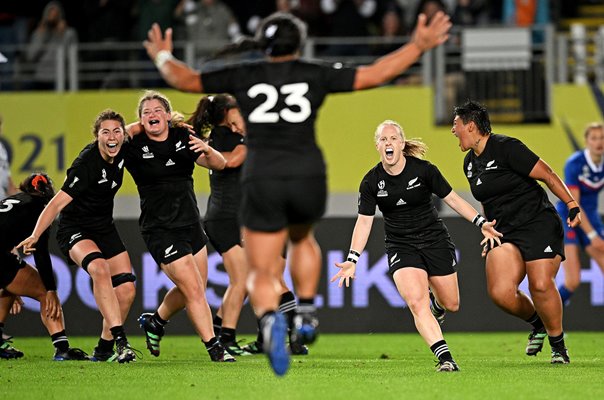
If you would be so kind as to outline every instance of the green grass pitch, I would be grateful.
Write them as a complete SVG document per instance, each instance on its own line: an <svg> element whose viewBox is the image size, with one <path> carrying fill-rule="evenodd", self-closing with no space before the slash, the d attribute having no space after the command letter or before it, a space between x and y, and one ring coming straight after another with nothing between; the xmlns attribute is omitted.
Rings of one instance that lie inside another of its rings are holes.
<svg viewBox="0 0 604 400"><path fill-rule="evenodd" d="M570 332L566 340L571 356L571 365L550 365L549 345L536 357L524 356L527 332L502 333L445 333L447 341L461 369L460 373L438 373L434 371L434 357L418 334L323 334L311 348L310 356L294 356L286 377L278 378L274 376L264 356L240 357L235 364L212 364L198 338L190 336L166 336L161 344L161 355L158 359L147 354L142 337L130 337L131 344L143 351L143 358L131 364L51 361L53 350L49 338L16 338L14 345L26 354L21 360L0 360L0 399L197 399L314 399L489 399L604 399L604 332ZM91 337L71 337L70 344L91 351L97 340Z"/></svg>

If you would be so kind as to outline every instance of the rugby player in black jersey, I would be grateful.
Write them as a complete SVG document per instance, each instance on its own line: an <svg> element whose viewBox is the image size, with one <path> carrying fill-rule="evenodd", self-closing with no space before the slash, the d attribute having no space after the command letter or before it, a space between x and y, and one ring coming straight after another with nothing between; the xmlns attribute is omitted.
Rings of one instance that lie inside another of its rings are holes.
<svg viewBox="0 0 604 400"><path fill-rule="evenodd" d="M364 176L359 189L358 218L353 232L349 254L346 261L335 264L341 269L330 281L339 280L340 287L344 284L348 287L356 269L356 264L368 240L377 206L383 214L385 229L385 243L390 273L400 294L412 312L417 330L438 359L437 371L459 371L444 338L439 323L431 311L430 288L435 298L432 307L436 306L444 317L444 310L457 311L459 307L459 293L457 276L455 247L443 222L439 217L433 202L432 193L442 198L446 204L464 218L480 226L485 242L499 242L501 234L493 228L495 222L486 222L471 205L456 194L435 165L421 159L428 148L423 142L416 140L406 140L401 125L388 119L378 126L375 133L375 144L382 160Z"/></svg>
<svg viewBox="0 0 604 400"><path fill-rule="evenodd" d="M448 17L440 11L428 23L425 15L420 15L412 40L400 49L381 58L371 65L347 69L339 63L331 64L300 60L300 51L306 37L305 24L289 13L276 13L266 18L259 26L254 43L267 57L257 62L244 62L210 72L198 73L172 56L172 30L168 29L164 37L158 25L153 24L144 46L165 80L172 86L182 91L216 93L226 92L235 96L247 121L248 155L242 171L242 218L245 246L251 268L250 298L256 312L261 319L262 330L266 333L264 349L276 374L284 375L289 367L289 356L286 345L287 325L284 317L278 311L279 298L278 283L282 263L281 254L286 242L290 241L291 272L299 302L293 338L302 345L315 340L318 332L318 321L314 302L321 272L321 252L313 234L313 225L324 215L327 193L324 159L315 141L314 126L318 111L328 93L343 92L373 88L391 80L417 61L423 52L446 42L451 24Z"/></svg>
<svg viewBox="0 0 604 400"><path fill-rule="evenodd" d="M37 241L60 213L60 219L57 234L57 240L62 251L70 261L83 268L91 276L94 296L103 319L103 331L93 354L93 360L124 363L136 360L136 355L127 340L123 325L135 296L134 277L130 260L113 220L114 197L121 186L124 172L124 159L122 147L125 139L125 125L123 117L113 110L104 110L97 117L93 125L94 141L83 149L67 171L67 176L61 189L53 198L41 214L31 236L19 244L25 253L33 251Z"/></svg>
<svg viewBox="0 0 604 400"><path fill-rule="evenodd" d="M198 137L191 134L187 128L170 127L171 107L169 100L159 92L146 91L138 102L138 116L143 132L133 137L125 153L126 167L136 183L140 198L141 212L139 224L143 238L150 253L162 270L176 286L169 290L155 313L144 313L139 318L139 323L145 332L148 350L155 356L160 355L160 341L164 333L164 326L172 315L185 308L196 332L203 341L212 361L220 362L236 361L225 349L213 332L211 311L205 295L207 280L207 237L203 231L193 185L193 171L196 164L211 169L223 169L226 163L224 157Z"/></svg>
<svg viewBox="0 0 604 400"><path fill-rule="evenodd" d="M50 179L45 173L34 173L27 178L18 186L21 192L3 199L0 203L0 242L2 246L0 268L0 297L26 296L40 301L40 317L48 331L55 349L54 361L77 360L90 360L87 354L78 348L70 348L65 329L64 319L60 301L56 291L56 282L54 277L48 245L49 230L42 232L38 242L38 248L34 255L36 269L16 255L14 249L20 240L32 231L41 212L54 195L54 189ZM12 346L10 341L0 338L0 358L10 359L23 357L23 353ZM0 335L5 318L10 310L11 302L3 303L0 313Z"/></svg>
<svg viewBox="0 0 604 400"><path fill-rule="evenodd" d="M533 326L525 352L531 357L540 352L547 335L552 351L551 363L570 363L564 340L561 299L555 283L555 277L564 258L563 231L562 222L544 189L537 182L542 181L553 194L566 204L569 210L566 223L571 227L577 227L581 222L580 208L567 187L557 174L537 155L517 139L499 134L493 134L487 109L477 102L470 101L455 108L452 132L458 139L461 150L467 153L464 160L464 171L474 197L481 202L486 218L498 220L496 227L503 234L502 245L486 247L486 276L488 293L496 305L506 312L527 322ZM518 288L525 276L528 277L530 298Z"/></svg>

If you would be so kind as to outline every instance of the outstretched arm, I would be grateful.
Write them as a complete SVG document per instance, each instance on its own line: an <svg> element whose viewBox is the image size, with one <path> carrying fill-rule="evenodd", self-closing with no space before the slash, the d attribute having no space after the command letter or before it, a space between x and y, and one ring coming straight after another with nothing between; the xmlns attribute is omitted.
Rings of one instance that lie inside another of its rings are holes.
<svg viewBox="0 0 604 400"><path fill-rule="evenodd" d="M346 261L334 264L340 269L337 274L331 278L331 283L339 279L338 287L342 287L344 283L348 288L350 284L350 280L355 278L354 274L356 269L356 263L366 245L371 229L374 217L359 214L353 231L349 253Z"/></svg>
<svg viewBox="0 0 604 400"><path fill-rule="evenodd" d="M492 248L496 241L500 246L501 242L500 239L503 235L493 228L496 223L496 220L488 221L482 217L474 207L462 198L455 192L451 191L447 196L443 198L446 204L464 218L480 227L484 238L481 244L485 244L489 240Z"/></svg>
<svg viewBox="0 0 604 400"><path fill-rule="evenodd" d="M357 68L354 84L354 90L360 90L375 87L388 82L406 70L418 60L424 51L426 51L444 43L449 37L448 32L452 25L448 16L442 12L438 12L432 18L428 25L426 15L419 14L417 26L412 36L412 40L401 48L382 57L370 65Z"/></svg>
<svg viewBox="0 0 604 400"><path fill-rule="evenodd" d="M190 134L189 136L190 142L189 140L190 149L197 153L201 153L200 154L196 161L197 164L206 168L216 170L221 170L225 168L227 162L221 153L216 150L210 146L204 141L198 137Z"/></svg>
<svg viewBox="0 0 604 400"><path fill-rule="evenodd" d="M164 36L159 25L154 23L148 33L148 38L143 44L149 57L154 63L165 81L171 86L177 89L185 92L202 93L203 91L199 72L194 70L179 60L173 57L172 52L173 48L172 33L172 29L168 28Z"/></svg>
<svg viewBox="0 0 604 400"><path fill-rule="evenodd" d="M44 209L40 215L32 233L30 236L17 245L17 248L23 248L23 252L26 254L30 254L37 249L33 248L42 235L52 223L63 208L71 202L73 198L60 189Z"/></svg>

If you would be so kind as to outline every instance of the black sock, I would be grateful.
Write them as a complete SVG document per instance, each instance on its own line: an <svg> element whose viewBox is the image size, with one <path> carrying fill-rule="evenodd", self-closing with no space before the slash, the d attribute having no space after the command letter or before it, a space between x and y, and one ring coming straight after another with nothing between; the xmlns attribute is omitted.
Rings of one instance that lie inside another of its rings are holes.
<svg viewBox="0 0 604 400"><path fill-rule="evenodd" d="M214 332L215 336L220 336L221 334L222 323L222 319L220 316L216 315L213 320L213 324Z"/></svg>
<svg viewBox="0 0 604 400"><path fill-rule="evenodd" d="M565 348L564 333L563 331L560 335L554 337L552 336L548 336L548 338L550 345L552 349L557 348Z"/></svg>
<svg viewBox="0 0 604 400"><path fill-rule="evenodd" d="M434 309L440 313L447 311L439 304L437 299L435 298L437 297L433 297L432 301L433 307Z"/></svg>
<svg viewBox="0 0 604 400"><path fill-rule="evenodd" d="M220 339L222 343L227 343L236 342L236 331L235 329L222 327L221 332Z"/></svg>
<svg viewBox="0 0 604 400"><path fill-rule="evenodd" d="M165 320L160 317L157 311L153 314L152 318L154 322L163 327L164 326L169 322L169 320Z"/></svg>
<svg viewBox="0 0 604 400"><path fill-rule="evenodd" d="M263 344L264 338L262 333L262 329L260 329L261 323L261 319L259 318L258 317L256 321L258 326L256 342L260 344L261 345Z"/></svg>
<svg viewBox="0 0 604 400"><path fill-rule="evenodd" d="M435 355L439 360L440 361L453 361L453 358L450 352L447 344L445 340L440 340L432 345L430 348Z"/></svg>
<svg viewBox="0 0 604 400"><path fill-rule="evenodd" d="M63 352L68 350L69 348L69 342L64 329L61 331L51 335L51 339L54 347Z"/></svg>
<svg viewBox="0 0 604 400"><path fill-rule="evenodd" d="M296 311L296 302L294 294L289 290L281 295L278 309L286 318L289 330L291 330L293 326L293 319L295 315Z"/></svg>
<svg viewBox="0 0 604 400"><path fill-rule="evenodd" d="M299 300L299 304L297 308L297 313L301 314L306 313L314 313L316 312L316 308L314 304L314 298L300 298Z"/></svg>
<svg viewBox="0 0 604 400"><path fill-rule="evenodd" d="M98 342L97 349L102 352L109 352L113 350L114 345L115 341L113 339L111 340L106 340L102 338L100 338Z"/></svg>
<svg viewBox="0 0 604 400"><path fill-rule="evenodd" d="M112 335L116 343L119 343L123 341L127 341L126 336L124 329L122 325L118 325L111 328L110 329Z"/></svg>
<svg viewBox="0 0 604 400"><path fill-rule="evenodd" d="M212 337L208 342L202 341L207 349L211 348L212 347L218 343L218 338L216 337Z"/></svg>
<svg viewBox="0 0 604 400"><path fill-rule="evenodd" d="M4 322L0 322L0 341L2 341L3 330L4 326Z"/></svg>
<svg viewBox="0 0 604 400"><path fill-rule="evenodd" d="M530 318L525 321L527 322L533 326L534 330L538 331L544 329L544 325L541 319L538 315L536 311Z"/></svg>

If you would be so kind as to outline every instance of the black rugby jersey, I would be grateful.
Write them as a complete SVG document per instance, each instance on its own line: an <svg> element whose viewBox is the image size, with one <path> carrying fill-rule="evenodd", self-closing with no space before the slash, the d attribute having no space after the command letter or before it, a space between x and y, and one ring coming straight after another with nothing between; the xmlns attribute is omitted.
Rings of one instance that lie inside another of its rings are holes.
<svg viewBox="0 0 604 400"><path fill-rule="evenodd" d="M387 173L380 162L365 175L360 186L358 213L362 215L374 215L377 204L384 217L386 249L395 244L404 244L422 247L443 239L449 239L448 231L439 216L432 199L432 193L443 199L453 190L450 185L435 166L427 161L406 155L406 164L403 170L399 175L393 176Z"/></svg>
<svg viewBox="0 0 604 400"><path fill-rule="evenodd" d="M31 234L37 222L39 216L45 207L45 202L43 198L26 193L18 193L0 201L0 247L3 252L10 252L17 245ZM36 250L33 254L36 266L41 277L46 290L56 290L56 282L53 274L52 267L48 245L50 227L40 237L35 246Z"/></svg>
<svg viewBox="0 0 604 400"><path fill-rule="evenodd" d="M216 171L210 170L210 196L208 200L206 215L204 220L228 219L237 218L241 199L240 176L241 166L234 168L227 168ZM218 126L213 129L209 139L209 145L219 152L232 152L239 145L244 145L244 137L225 126Z"/></svg>
<svg viewBox="0 0 604 400"><path fill-rule="evenodd" d="M525 223L545 210L556 212L545 191L534 179L528 176L540 158L516 138L495 134L491 134L481 155L477 157L473 151L469 151L464 160L464 172L468 180L473 196L483 205L485 216L488 220L497 219L497 230L504 234Z"/></svg>
<svg viewBox="0 0 604 400"><path fill-rule="evenodd" d="M163 141L153 141L146 134L142 133L133 137L125 153L126 167L136 183L140 198L141 215L139 219L140 228L143 233L152 230L166 230L190 225L198 222L200 217L193 186L193 169L200 154L190 150L188 129L170 128L167 139Z"/></svg>
<svg viewBox="0 0 604 400"><path fill-rule="evenodd" d="M243 180L267 177L301 177L325 175L325 165L322 154L316 143L315 134L315 122L318 111L328 93L352 91L356 69L342 68L341 64L330 65L325 63L293 60L284 62L273 62L263 61L242 63L220 70L201 74L202 84L205 92L212 93L226 92L235 96L247 122L247 137L248 153L242 172Z"/></svg>
<svg viewBox="0 0 604 400"><path fill-rule="evenodd" d="M90 229L96 229L112 224L113 220L114 197L122 184L124 171L124 151L127 144L123 143L121 151L114 157L113 163L109 163L103 159L98 147L98 142L94 141L83 149L67 171L67 175L61 190L69 195L74 199L61 211L59 227L74 226Z"/></svg>

